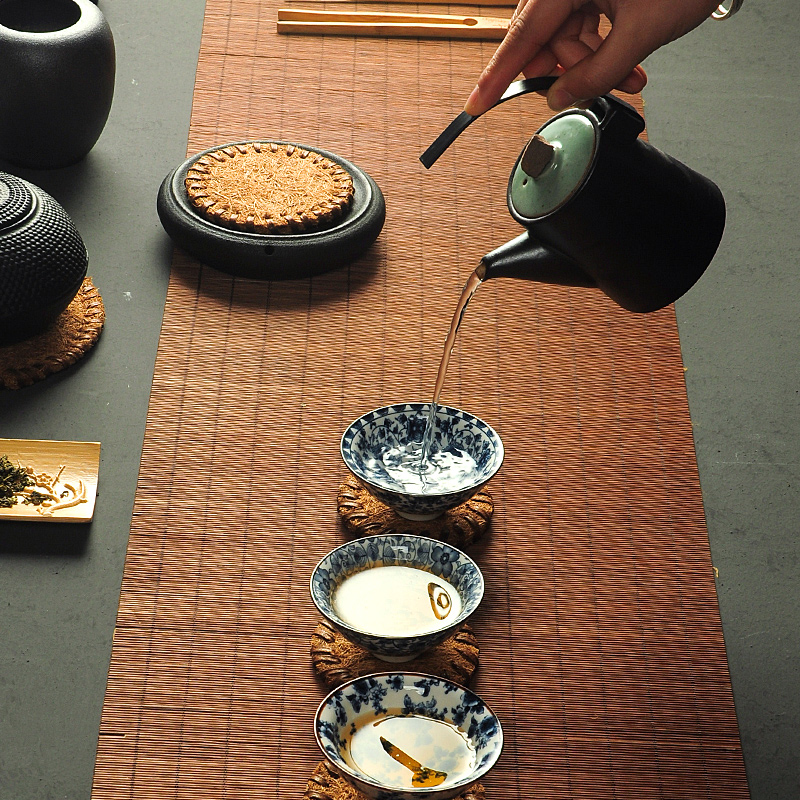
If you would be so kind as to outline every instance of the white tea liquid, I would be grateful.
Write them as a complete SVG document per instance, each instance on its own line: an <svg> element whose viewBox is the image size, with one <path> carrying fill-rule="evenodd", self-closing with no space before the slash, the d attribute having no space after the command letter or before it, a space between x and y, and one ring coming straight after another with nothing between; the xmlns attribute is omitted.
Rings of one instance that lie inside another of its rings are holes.
<svg viewBox="0 0 800 800"><path fill-rule="evenodd" d="M427 633L450 625L461 614L462 604L458 590L448 582L422 569L395 565L382 565L357 572L343 580L332 596L332 606L341 620L357 630L379 635L394 636L412 636Z"/></svg>

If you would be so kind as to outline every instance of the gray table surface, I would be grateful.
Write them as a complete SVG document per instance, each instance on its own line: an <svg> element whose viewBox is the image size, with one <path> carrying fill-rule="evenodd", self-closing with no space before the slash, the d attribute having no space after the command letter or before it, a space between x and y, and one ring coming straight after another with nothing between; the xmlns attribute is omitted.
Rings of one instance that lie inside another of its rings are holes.
<svg viewBox="0 0 800 800"><path fill-rule="evenodd" d="M739 15L726 23L710 22L650 57L645 101L650 141L718 181L728 201L729 226L714 265L695 288L676 305L705 507L738 717L753 800L789 800L800 797L800 676L798 672L800 560L798 311L800 304L798 193L800 186L800 61L796 58L800 19L795 0L748 1ZM94 352L77 368L21 391L0 393L0 436L45 439L102 440L100 495L92 525L0 524L0 800L37 800L89 798L104 690L171 254L153 204L161 178L185 157L192 91L204 9L202 0L99 2L115 34L118 58L116 95L108 125L90 156L75 167L44 172L5 167L53 193L73 217L90 250L90 271L101 288L109 322Z"/></svg>

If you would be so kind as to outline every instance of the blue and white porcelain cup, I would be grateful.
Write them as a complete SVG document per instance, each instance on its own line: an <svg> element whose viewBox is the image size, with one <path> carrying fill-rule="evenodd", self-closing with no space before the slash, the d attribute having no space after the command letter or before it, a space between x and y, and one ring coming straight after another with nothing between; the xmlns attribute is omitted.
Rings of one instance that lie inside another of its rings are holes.
<svg viewBox="0 0 800 800"><path fill-rule="evenodd" d="M437 405L431 440L432 457L451 456L468 465L444 482L417 480L408 483L393 470L393 465L399 458L397 454L409 449L421 446L428 432L431 403L405 402L381 407L362 415L347 428L341 440L341 453L346 466L366 487L372 495L405 518L417 521L430 520L465 502L484 486L499 471L504 455L503 443L496 431L482 420L467 411L443 405Z"/></svg>

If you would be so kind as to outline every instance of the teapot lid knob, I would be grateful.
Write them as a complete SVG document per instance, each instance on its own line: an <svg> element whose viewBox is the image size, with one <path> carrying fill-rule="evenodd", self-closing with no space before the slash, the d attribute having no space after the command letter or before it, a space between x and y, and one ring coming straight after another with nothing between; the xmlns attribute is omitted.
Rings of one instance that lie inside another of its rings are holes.
<svg viewBox="0 0 800 800"><path fill-rule="evenodd" d="M526 146L522 154L520 164L521 169L531 178L538 178L552 161L555 153L555 146L549 142L541 135L537 133L531 139Z"/></svg>

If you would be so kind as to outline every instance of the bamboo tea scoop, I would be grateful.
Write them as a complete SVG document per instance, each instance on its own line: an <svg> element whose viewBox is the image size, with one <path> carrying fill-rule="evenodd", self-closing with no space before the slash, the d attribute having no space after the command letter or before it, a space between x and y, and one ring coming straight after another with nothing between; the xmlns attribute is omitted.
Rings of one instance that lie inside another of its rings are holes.
<svg viewBox="0 0 800 800"><path fill-rule="evenodd" d="M441 784L447 777L447 773L424 767L421 763L414 759L388 740L381 736L380 741L383 748L392 758L405 767L413 772L412 779L412 785L416 787L433 787Z"/></svg>
<svg viewBox="0 0 800 800"><path fill-rule="evenodd" d="M469 6L506 7L511 8L515 8L517 4L514 0L459 0L458 5ZM352 4L354 0L285 0L289 2L323 3L330 4ZM371 4L379 5L384 3L421 5L420 0L369 0Z"/></svg>
<svg viewBox="0 0 800 800"><path fill-rule="evenodd" d="M306 9L283 9L278 10L277 32L281 33L355 35L390 37L458 38L502 40L508 30L509 20L505 18L435 14L321 11Z"/></svg>

